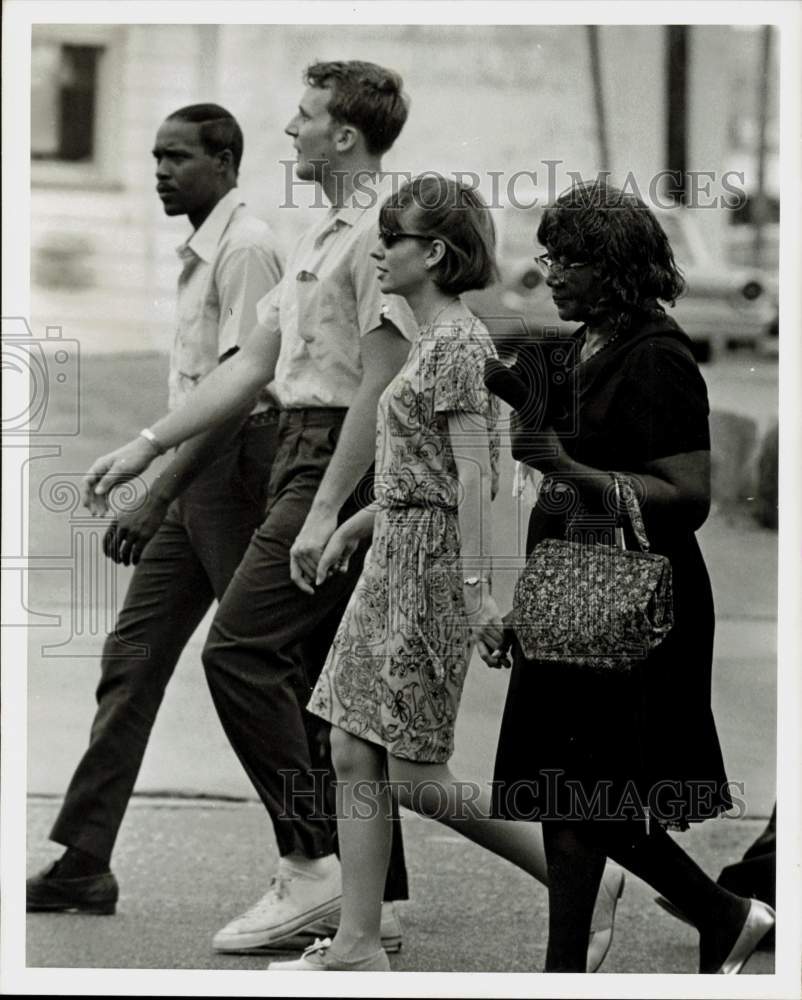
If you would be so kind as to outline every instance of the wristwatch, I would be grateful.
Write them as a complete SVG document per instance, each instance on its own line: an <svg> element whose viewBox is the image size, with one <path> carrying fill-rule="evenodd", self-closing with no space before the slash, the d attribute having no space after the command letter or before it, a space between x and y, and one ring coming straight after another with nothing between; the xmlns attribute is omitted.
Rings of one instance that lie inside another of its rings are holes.
<svg viewBox="0 0 802 1000"><path fill-rule="evenodd" d="M491 584L491 578L487 576L472 575L464 578L462 583L466 586L471 587L475 587L482 583L486 583L489 587Z"/></svg>

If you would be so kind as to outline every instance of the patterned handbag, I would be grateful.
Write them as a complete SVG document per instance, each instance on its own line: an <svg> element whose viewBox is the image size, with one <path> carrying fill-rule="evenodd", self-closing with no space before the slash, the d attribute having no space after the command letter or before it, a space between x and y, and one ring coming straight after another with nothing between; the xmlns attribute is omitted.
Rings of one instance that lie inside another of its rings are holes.
<svg viewBox="0 0 802 1000"><path fill-rule="evenodd" d="M589 667L600 671L629 669L663 640L673 626L671 562L664 556L651 553L635 491L629 479L614 472L613 477L617 512L622 500L640 550L630 551L625 548L623 527L617 515L615 534L617 544L583 543L557 539L541 540L530 556L515 588L512 614L508 619L527 658Z"/></svg>

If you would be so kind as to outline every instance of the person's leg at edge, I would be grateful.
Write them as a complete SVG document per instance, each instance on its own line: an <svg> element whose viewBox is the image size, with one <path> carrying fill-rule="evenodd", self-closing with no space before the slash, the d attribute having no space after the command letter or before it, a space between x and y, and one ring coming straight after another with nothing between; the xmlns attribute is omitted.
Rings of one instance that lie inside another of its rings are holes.
<svg viewBox="0 0 802 1000"><path fill-rule="evenodd" d="M603 842L609 855L660 893L687 914L700 931L700 973L716 972L727 957L744 924L750 908L750 901L728 891L708 876L662 827L654 825L647 836L641 824L622 823L595 823L594 838Z"/></svg>
<svg viewBox="0 0 802 1000"><path fill-rule="evenodd" d="M163 695L183 648L213 600L212 588L200 561L189 544L185 529L177 519L168 515L136 568L114 631L106 638L101 665L102 674L97 691L98 708L92 725L90 744L77 767L50 836L56 842L86 853L108 865L122 818L125 813Z"/></svg>
<svg viewBox="0 0 802 1000"><path fill-rule="evenodd" d="M338 814L337 819L343 886L340 925L332 943L332 952L352 960L371 957L381 949L380 931L382 899L391 849L392 825L391 797L385 774L386 750L333 726L331 733L332 756L338 780Z"/></svg>
<svg viewBox="0 0 802 1000"><path fill-rule="evenodd" d="M583 836L580 825L548 820L543 823L544 845L548 861L549 897L549 928L545 972L585 972L593 906L598 890L606 859L602 849Z"/></svg>
<svg viewBox="0 0 802 1000"><path fill-rule="evenodd" d="M325 858L334 862L335 821L320 812L320 777L311 774L311 756L299 690L299 642L315 632L347 599L358 580L366 547L352 558L347 573L334 575L311 596L301 591L289 577L290 547L302 528L336 443L338 422L323 412L316 414L284 414L281 437L271 478L271 497L264 522L255 535L217 611L203 653L204 666L217 711L231 743L271 817L281 858L298 869Z"/></svg>
<svg viewBox="0 0 802 1000"><path fill-rule="evenodd" d="M185 646L215 598L220 600L263 514L268 477L275 450L277 417L269 413L256 425L236 430L219 455L169 508L165 520L146 547L135 569L116 625L105 641L97 697L98 704L88 748L77 768L50 837L69 849L60 863L62 877L77 877L108 870L113 849L166 687Z"/></svg>
<svg viewBox="0 0 802 1000"><path fill-rule="evenodd" d="M390 756L388 760L389 776L393 787L398 789L401 805L437 820L479 845L504 858L527 872L544 885L547 881L547 868L540 823L491 818L491 794L488 786L475 781L469 782L457 779L446 764L420 763Z"/></svg>
<svg viewBox="0 0 802 1000"><path fill-rule="evenodd" d="M249 910L226 925L213 939L216 950L237 951L269 946L338 911L341 893L340 866L334 852L336 820L321 810L321 777L312 773L312 755L304 721L304 669L298 655L298 641L311 634L352 589L361 570L355 559L347 574L337 574L308 596L291 581L289 550L302 527L333 448L331 425L313 425L303 417L290 422L278 451L271 480L271 498L265 519L255 535L218 609L203 651L203 661L216 709L230 741L271 818L280 857L278 871L264 896Z"/></svg>
<svg viewBox="0 0 802 1000"><path fill-rule="evenodd" d="M420 763L389 756L388 765L391 787L398 792L398 799L402 805L436 820L520 868L551 889L550 865L544 845L545 834L540 822L492 818L493 795L490 788L482 783L457 779L446 764ZM598 878L594 877L589 887L590 895L587 930L579 967L580 971L596 971L609 948L616 905L621 892L623 875L615 865L605 867L605 859L602 854ZM589 948L591 927L593 932L593 945Z"/></svg>
<svg viewBox="0 0 802 1000"><path fill-rule="evenodd" d="M289 548L302 525L308 504L296 503L297 496L289 496L271 505L266 520L256 533L218 609L202 653L205 672L217 711L232 746L271 817L280 855L303 863L304 859L317 859L333 854L334 821L320 812L320 793L312 768L311 754L303 714L303 671L296 648L299 638L316 628L326 609L326 589L341 582L335 579L312 598L299 590L289 577Z"/></svg>
<svg viewBox="0 0 802 1000"><path fill-rule="evenodd" d="M313 767L319 774L321 782L321 796L324 811L334 817L337 812L336 790L337 782L331 758L330 723L305 710L303 715L312 756ZM305 693L304 704L308 701L327 655L346 605L347 600L331 612L318 629L301 644L301 653L308 687ZM396 799L391 796L392 830L392 842L383 899L387 903L409 899L409 890L403 842L402 827ZM335 851L339 854L338 841L334 838Z"/></svg>
<svg viewBox="0 0 802 1000"><path fill-rule="evenodd" d="M725 890L704 873L662 827L655 825L647 835L642 823L631 821L568 824L551 822L544 824L544 837L549 866L550 892L550 926L546 971L583 972L590 926L589 916L605 854L654 888L689 915L700 930L700 973L716 973L729 954L743 927L750 909L750 902Z"/></svg>

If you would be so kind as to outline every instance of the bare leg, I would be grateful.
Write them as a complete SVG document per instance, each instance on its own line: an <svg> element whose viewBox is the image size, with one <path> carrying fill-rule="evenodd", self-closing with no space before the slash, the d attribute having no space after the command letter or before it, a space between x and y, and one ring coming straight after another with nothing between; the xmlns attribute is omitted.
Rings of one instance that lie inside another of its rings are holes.
<svg viewBox="0 0 802 1000"><path fill-rule="evenodd" d="M388 767L390 780L398 791L399 802L406 807L437 820L477 844L489 850L527 872L543 884L547 884L547 868L540 823L490 818L491 796L489 787L478 782L459 781L445 764L419 763L401 759L388 755Z"/></svg>
<svg viewBox="0 0 802 1000"><path fill-rule="evenodd" d="M343 890L340 924L330 949L338 955L354 960L375 954L381 947L380 933L382 901L391 848L392 828L391 798L385 777L386 753L384 749L332 726L331 735L332 757L337 775L339 800L337 821Z"/></svg>
<svg viewBox="0 0 802 1000"><path fill-rule="evenodd" d="M514 821L490 818L492 799L490 788L477 782L466 782L456 779L446 764L418 763L388 756L389 776L401 804L438 821L525 871L544 885L549 885L548 873L541 824L530 821ZM610 946L617 901L623 889L623 874L614 863L606 866L602 855L601 864L590 899L589 924L590 945L585 941L581 970L597 971ZM599 878L603 882L599 892Z"/></svg>

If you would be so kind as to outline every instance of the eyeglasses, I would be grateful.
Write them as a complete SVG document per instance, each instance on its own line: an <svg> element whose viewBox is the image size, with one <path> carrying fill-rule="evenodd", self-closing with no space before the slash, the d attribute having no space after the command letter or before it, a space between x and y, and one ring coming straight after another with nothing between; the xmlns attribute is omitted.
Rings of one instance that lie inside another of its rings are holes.
<svg viewBox="0 0 802 1000"><path fill-rule="evenodd" d="M548 253L533 257L534 261L546 277L551 273L562 277L568 270L576 270L591 265L590 261L562 263L553 259Z"/></svg>
<svg viewBox="0 0 802 1000"><path fill-rule="evenodd" d="M379 240L386 249L390 249L400 240L406 238L429 240L435 239L434 235L395 230L387 228L379 227Z"/></svg>

